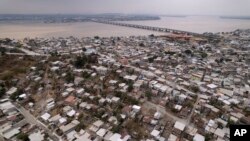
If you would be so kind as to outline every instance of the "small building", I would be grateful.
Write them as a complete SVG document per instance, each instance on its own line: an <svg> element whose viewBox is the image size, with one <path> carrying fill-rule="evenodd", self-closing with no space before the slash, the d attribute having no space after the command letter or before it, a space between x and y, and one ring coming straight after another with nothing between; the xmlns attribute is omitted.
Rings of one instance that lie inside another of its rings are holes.
<svg viewBox="0 0 250 141"><path fill-rule="evenodd" d="M175 135L179 135L183 132L185 128L185 124L182 123L178 121L176 121L174 125L173 132Z"/></svg>

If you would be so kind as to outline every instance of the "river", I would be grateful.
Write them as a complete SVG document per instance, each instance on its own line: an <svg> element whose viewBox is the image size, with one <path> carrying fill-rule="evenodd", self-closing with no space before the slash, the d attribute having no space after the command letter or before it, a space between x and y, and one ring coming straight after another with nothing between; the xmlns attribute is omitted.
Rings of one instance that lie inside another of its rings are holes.
<svg viewBox="0 0 250 141"><path fill-rule="evenodd" d="M153 34L157 35L161 35L165 33L156 32L139 29L109 25L97 23L88 22L76 23L49 23L23 22L14 22L8 23L0 22L0 38L4 38L6 37L20 39L26 37L32 37L30 38L39 37L66 37L70 36L81 37L88 37L99 36L103 37L116 36L129 36L148 35ZM200 33L207 32L223 32L232 31L238 29L250 29L250 20L230 19L222 19L218 17L210 16L190 16L186 17L161 17L161 20L143 21L127 21L124 23L129 23L141 25L170 28L175 29L194 32Z"/></svg>

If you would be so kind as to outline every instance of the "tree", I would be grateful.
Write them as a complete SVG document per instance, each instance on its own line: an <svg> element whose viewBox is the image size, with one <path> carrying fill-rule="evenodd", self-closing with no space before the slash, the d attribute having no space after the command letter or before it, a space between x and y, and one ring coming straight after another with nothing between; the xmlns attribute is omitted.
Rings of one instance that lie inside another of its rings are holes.
<svg viewBox="0 0 250 141"><path fill-rule="evenodd" d="M155 58L151 57L149 58L148 59L149 63L151 63L155 60L153 59Z"/></svg>
<svg viewBox="0 0 250 141"><path fill-rule="evenodd" d="M152 95L151 91L146 91L146 93L145 94L149 101L150 100L152 99Z"/></svg>
<svg viewBox="0 0 250 141"><path fill-rule="evenodd" d="M74 75L70 72L67 72L65 78L68 83L73 82L75 78L74 79Z"/></svg>
<svg viewBox="0 0 250 141"><path fill-rule="evenodd" d="M132 92L133 88L133 84L134 83L130 82L128 84L128 92Z"/></svg>
<svg viewBox="0 0 250 141"><path fill-rule="evenodd" d="M0 97L1 99L4 95L6 91L5 87L3 86L5 85L0 85Z"/></svg>
<svg viewBox="0 0 250 141"><path fill-rule="evenodd" d="M144 43L139 43L140 48L141 47L145 47Z"/></svg>
<svg viewBox="0 0 250 141"><path fill-rule="evenodd" d="M83 52L86 52L87 50L84 46L82 49Z"/></svg>
<svg viewBox="0 0 250 141"><path fill-rule="evenodd" d="M98 36L94 36L94 39L100 39L100 37Z"/></svg>
<svg viewBox="0 0 250 141"><path fill-rule="evenodd" d="M207 53L203 52L202 51L201 56L202 58L206 58L207 57Z"/></svg>
<svg viewBox="0 0 250 141"><path fill-rule="evenodd" d="M17 135L17 139L19 139L23 141L30 141L29 136L28 138L28 134L24 133L21 133Z"/></svg>
<svg viewBox="0 0 250 141"><path fill-rule="evenodd" d="M0 53L3 55L5 55L6 51L6 48L0 47Z"/></svg>
<svg viewBox="0 0 250 141"><path fill-rule="evenodd" d="M192 53L192 51L188 49L184 51L186 54L191 55Z"/></svg>
<svg viewBox="0 0 250 141"><path fill-rule="evenodd" d="M17 91L11 95L10 96L11 101L12 100L16 100L19 95L24 93L24 90L22 89L17 89Z"/></svg>
<svg viewBox="0 0 250 141"><path fill-rule="evenodd" d="M191 90L196 93L199 91L199 87L195 86L191 86Z"/></svg>
<svg viewBox="0 0 250 141"><path fill-rule="evenodd" d="M86 60L87 60L86 56L77 56L76 60L74 61L74 65L76 68L80 68L84 66L86 64Z"/></svg>

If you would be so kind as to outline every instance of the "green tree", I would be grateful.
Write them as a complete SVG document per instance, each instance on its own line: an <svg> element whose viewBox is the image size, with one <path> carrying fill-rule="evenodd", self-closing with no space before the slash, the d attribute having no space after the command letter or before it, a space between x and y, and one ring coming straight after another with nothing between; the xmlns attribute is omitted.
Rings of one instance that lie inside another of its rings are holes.
<svg viewBox="0 0 250 141"><path fill-rule="evenodd" d="M30 141L29 136L28 138L28 134L24 133L21 133L17 135L17 139L19 139L23 141Z"/></svg>
<svg viewBox="0 0 250 141"><path fill-rule="evenodd" d="M98 36L94 36L94 39L100 39L100 37Z"/></svg>
<svg viewBox="0 0 250 141"><path fill-rule="evenodd" d="M74 66L77 68L79 68L83 67L86 63L87 59L86 56L77 56L74 62Z"/></svg>
<svg viewBox="0 0 250 141"><path fill-rule="evenodd" d="M145 96L149 99L147 100L151 100L152 99L152 95L151 91L146 91Z"/></svg>
<svg viewBox="0 0 250 141"><path fill-rule="evenodd" d="M6 53L6 48L0 47L0 53L3 55L7 54Z"/></svg>
<svg viewBox="0 0 250 141"><path fill-rule="evenodd" d="M202 51L201 56L202 58L206 58L208 56L207 53L203 52Z"/></svg>
<svg viewBox="0 0 250 141"><path fill-rule="evenodd" d="M4 95L6 91L5 87L3 86L5 85L0 85L0 97L1 99Z"/></svg>
<svg viewBox="0 0 250 141"><path fill-rule="evenodd" d="M192 53L192 51L188 49L184 51L186 54L191 55Z"/></svg>
<svg viewBox="0 0 250 141"><path fill-rule="evenodd" d="M129 83L128 86L128 92L132 92L133 88L133 83Z"/></svg>
<svg viewBox="0 0 250 141"><path fill-rule="evenodd" d="M65 78L67 82L68 83L69 83L73 82L75 78L73 74L71 72L67 72Z"/></svg>
<svg viewBox="0 0 250 141"><path fill-rule="evenodd" d="M199 87L195 86L191 86L191 90L196 93L199 92Z"/></svg>
<svg viewBox="0 0 250 141"><path fill-rule="evenodd" d="M11 95L10 96L11 101L12 100L16 100L17 99L19 95L24 93L24 90L22 89L17 89L17 91Z"/></svg>

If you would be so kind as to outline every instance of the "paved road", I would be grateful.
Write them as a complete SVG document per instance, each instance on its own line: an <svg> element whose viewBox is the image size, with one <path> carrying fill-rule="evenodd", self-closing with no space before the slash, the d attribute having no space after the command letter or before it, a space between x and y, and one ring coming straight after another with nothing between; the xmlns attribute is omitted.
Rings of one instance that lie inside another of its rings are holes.
<svg viewBox="0 0 250 141"><path fill-rule="evenodd" d="M194 113L195 109L198 104L200 99L200 96L199 93L196 101L192 109L192 110L187 119L187 125L189 125L192 117Z"/></svg>
<svg viewBox="0 0 250 141"><path fill-rule="evenodd" d="M31 124L37 125L39 127L46 131L50 137L53 141L59 141L61 140L60 137L59 137L53 133L53 132L48 129L48 127L35 118L30 112L21 106L17 106L16 104L16 107L23 116L25 117L26 121L30 123Z"/></svg>
<svg viewBox="0 0 250 141"><path fill-rule="evenodd" d="M28 55L33 56L41 56L41 54L28 50L23 48L19 48L19 49Z"/></svg>
<svg viewBox="0 0 250 141"><path fill-rule="evenodd" d="M25 53L8 53L8 52L5 54L14 55L20 55L35 56L47 56L49 55L41 54L37 53L24 48L20 48L4 45L1 46L8 49L14 49L14 48L19 50Z"/></svg>

